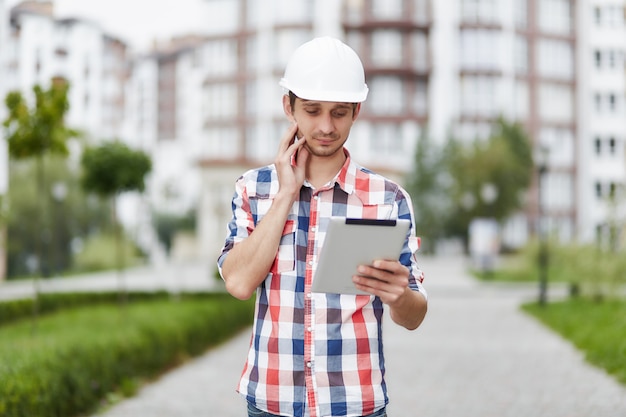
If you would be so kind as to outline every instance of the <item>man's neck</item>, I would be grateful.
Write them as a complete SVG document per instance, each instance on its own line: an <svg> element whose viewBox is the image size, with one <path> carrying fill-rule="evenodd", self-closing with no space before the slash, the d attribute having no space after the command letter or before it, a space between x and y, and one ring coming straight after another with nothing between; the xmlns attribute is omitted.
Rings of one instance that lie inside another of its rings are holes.
<svg viewBox="0 0 626 417"><path fill-rule="evenodd" d="M307 164L306 175L307 181L316 189L322 187L334 178L343 166L346 160L346 156L343 150L334 157L320 157L312 155L310 156Z"/></svg>

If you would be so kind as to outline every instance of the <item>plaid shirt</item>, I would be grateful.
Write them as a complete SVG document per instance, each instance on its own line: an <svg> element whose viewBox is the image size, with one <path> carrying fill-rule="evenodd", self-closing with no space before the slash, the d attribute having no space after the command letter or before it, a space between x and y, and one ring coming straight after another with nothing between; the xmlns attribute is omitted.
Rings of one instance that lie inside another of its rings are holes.
<svg viewBox="0 0 626 417"><path fill-rule="evenodd" d="M319 252L324 240L329 216L340 216L354 218L389 219L403 218L412 220L412 207L409 195L396 184L354 163L345 149L348 159L333 181L316 191L305 182L285 224L276 258L266 278L257 290L255 316L249 353L237 391L258 408L274 414L294 416L360 416L373 413L387 404L381 323L384 305L377 296L311 293L310 289ZM275 167L272 165L249 171L236 181L236 191L232 203L233 217L229 225L229 234L217 263L220 268L233 245L249 236L268 211L279 188ZM423 274L417 266L414 254L418 248L413 222L399 261L410 269L409 287L426 295L422 286Z"/></svg>

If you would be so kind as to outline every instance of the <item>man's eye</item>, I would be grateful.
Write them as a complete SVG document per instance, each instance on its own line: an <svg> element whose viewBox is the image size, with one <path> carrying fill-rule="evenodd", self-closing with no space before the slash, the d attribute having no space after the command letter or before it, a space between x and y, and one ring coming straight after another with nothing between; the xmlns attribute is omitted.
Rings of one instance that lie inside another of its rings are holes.
<svg viewBox="0 0 626 417"><path fill-rule="evenodd" d="M306 110L306 114L307 113L311 115L313 115L317 113L317 111L315 110Z"/></svg>
<svg viewBox="0 0 626 417"><path fill-rule="evenodd" d="M334 116L338 118L341 118L346 116L348 114L345 112L338 112L334 113Z"/></svg>

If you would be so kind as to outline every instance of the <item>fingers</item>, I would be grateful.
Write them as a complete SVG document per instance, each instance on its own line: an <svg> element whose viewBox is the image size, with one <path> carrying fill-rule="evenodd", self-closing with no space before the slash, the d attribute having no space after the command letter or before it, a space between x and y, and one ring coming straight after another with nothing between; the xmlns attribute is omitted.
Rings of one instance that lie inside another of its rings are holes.
<svg viewBox="0 0 626 417"><path fill-rule="evenodd" d="M409 272L407 268L398 261L393 261L377 260L371 265L360 265L357 271L358 275L353 276L353 282L367 291L374 293L378 291L393 292L402 292L408 285L408 280Z"/></svg>
<svg viewBox="0 0 626 417"><path fill-rule="evenodd" d="M294 143L294 139L297 132L298 127L296 123L292 123L289 127L281 139L279 147L279 151L282 153L286 152L290 146Z"/></svg>

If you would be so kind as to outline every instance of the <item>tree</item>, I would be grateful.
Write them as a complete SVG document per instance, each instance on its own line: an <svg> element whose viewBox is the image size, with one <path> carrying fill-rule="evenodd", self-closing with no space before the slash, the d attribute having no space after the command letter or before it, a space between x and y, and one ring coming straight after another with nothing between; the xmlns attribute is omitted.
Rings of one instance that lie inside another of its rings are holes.
<svg viewBox="0 0 626 417"><path fill-rule="evenodd" d="M521 208L523 204L522 195L531 182L533 165L530 141L521 126L501 118L495 123L492 135L486 139L478 139L470 144L463 144L451 137L445 145L433 144L427 136L420 137L416 150L414 169L407 181L407 189L412 196L415 213L417 234L422 237L422 245L425 252L432 252L437 240L446 237L458 237L466 239L469 225L474 217L493 217L500 223Z"/></svg>
<svg viewBox="0 0 626 417"><path fill-rule="evenodd" d="M434 144L426 135L422 135L419 139L416 150L413 170L406 182L407 191L412 195L412 201L415 214L415 221L416 233L421 239L421 251L425 253L434 253L437 240L443 237L447 217L446 213L451 212L450 199L448 198L451 179L444 166L444 150Z"/></svg>
<svg viewBox="0 0 626 417"><path fill-rule="evenodd" d="M521 125L500 118L496 123L492 135L486 140L476 140L467 147L454 142L449 146L447 166L454 181L452 196L455 209L446 230L450 235L466 237L469 223L474 217L493 217L500 223L523 207L523 194L531 183L533 166L531 143ZM489 193L485 193L487 188L491 189Z"/></svg>
<svg viewBox="0 0 626 417"><path fill-rule="evenodd" d="M45 198L52 215L40 220L41 225L45 221L49 224L43 228L52 231L47 252L48 258L47 262L57 273L73 267L75 250L90 237L109 227L110 217L106 215L106 206L93 196L88 196L80 189L78 173L62 157L54 157L46 159L46 181L51 185L46 193L36 200L32 198L36 191L36 161L10 161L10 182L8 194L12 209L8 212L7 225L9 237L7 271L9 278L29 274L28 266L36 251L37 244L34 240L38 225L33 221L38 215L37 211L39 200ZM65 187L65 194L62 199L55 199L54 190L60 186Z"/></svg>
<svg viewBox="0 0 626 417"><path fill-rule="evenodd" d="M53 82L47 90L38 85L33 86L34 100L34 105L30 108L26 99L21 92L15 91L7 94L5 102L9 114L3 124L7 131L8 149L10 157L17 160L34 158L37 162L37 194L34 199L40 202L38 209L38 215L32 219L39 227L34 228L38 234L35 239L37 243L37 257L40 276L47 276L47 267L43 253L43 240L49 232L44 230L39 223L47 213L45 205L46 199L39 199L38 196L45 195L45 181L44 160L47 155L60 155L65 157L68 153L67 142L70 138L79 136L78 131L68 128L65 124L65 115L69 108L69 102L67 96L69 85L64 82ZM37 316L39 287L38 276L34 279L35 287L34 315Z"/></svg>
<svg viewBox="0 0 626 417"><path fill-rule="evenodd" d="M116 240L120 294L120 301L125 302L126 296L123 286L121 272L124 267L121 237L121 228L119 224L116 207L117 196L121 193L127 191L137 191L142 192L145 188L145 176L151 171L152 165L150 158L144 152L131 149L119 141L109 141L99 146L86 149L82 156L81 164L83 169L82 184L83 188L111 201L113 223Z"/></svg>

